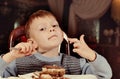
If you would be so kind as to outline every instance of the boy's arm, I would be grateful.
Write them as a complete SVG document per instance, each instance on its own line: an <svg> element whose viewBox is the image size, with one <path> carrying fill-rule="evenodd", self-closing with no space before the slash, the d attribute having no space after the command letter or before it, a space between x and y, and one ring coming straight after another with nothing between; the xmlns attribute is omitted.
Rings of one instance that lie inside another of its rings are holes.
<svg viewBox="0 0 120 79"><path fill-rule="evenodd" d="M110 66L106 59L102 56L98 54L97 55L96 53L97 57L93 62L89 62L88 60L88 64L86 61L82 62L82 74L91 74L96 75L98 79L111 79L112 75L112 71ZM83 63L84 63L84 64L83 65Z"/></svg>
<svg viewBox="0 0 120 79"><path fill-rule="evenodd" d="M99 77L97 78L100 79L110 79L112 75L112 72L110 67L108 63L105 58L98 54L87 45L84 39L84 35L81 35L79 40L75 38L71 38L69 39L70 43L73 43L73 48L74 46L73 51L74 52L75 52L82 57L90 61L86 62L85 59L83 63L83 61L81 61L82 67L81 65L83 72L83 74L93 74Z"/></svg>
<svg viewBox="0 0 120 79"><path fill-rule="evenodd" d="M5 62L0 55L0 76L3 77L16 76L16 68L15 61L14 61L10 63Z"/></svg>
<svg viewBox="0 0 120 79"><path fill-rule="evenodd" d="M15 74L16 70L16 66L15 61L17 58L25 57L23 56L31 55L33 51L34 48L31 44L31 42L22 42L18 44L14 47L14 49L0 57L0 63L1 61L0 66L0 76L5 77L12 76L16 76L16 72Z"/></svg>

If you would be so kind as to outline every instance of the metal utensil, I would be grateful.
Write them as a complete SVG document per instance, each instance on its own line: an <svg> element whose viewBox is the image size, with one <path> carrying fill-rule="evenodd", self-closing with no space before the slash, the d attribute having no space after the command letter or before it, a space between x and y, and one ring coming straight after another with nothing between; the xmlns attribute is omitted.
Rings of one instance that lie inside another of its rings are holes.
<svg viewBox="0 0 120 79"><path fill-rule="evenodd" d="M66 50L67 54L70 55L70 45L67 34L64 32L64 39L65 39L67 43Z"/></svg>

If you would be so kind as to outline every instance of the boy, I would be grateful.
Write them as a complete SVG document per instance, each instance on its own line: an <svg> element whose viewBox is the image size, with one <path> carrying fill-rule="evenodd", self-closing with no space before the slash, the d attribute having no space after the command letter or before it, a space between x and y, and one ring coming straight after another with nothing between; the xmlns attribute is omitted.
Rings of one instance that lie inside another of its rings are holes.
<svg viewBox="0 0 120 79"><path fill-rule="evenodd" d="M0 62L1 62L0 67L0 75L3 77L16 76L19 74L24 74L36 71L40 71L43 66L47 64L47 65L51 65L55 64L64 67L66 70L66 74L92 74L97 76L97 78L102 79L110 79L112 75L112 72L110 67L105 58L98 54L94 51L88 47L84 40L84 35L81 35L79 40L75 38L69 38L70 43L74 43L73 44L74 47L73 52L75 52L83 58L78 59L74 57L63 54L58 52L60 44L62 43L63 39L63 32L60 28L58 23L55 17L49 12L43 10L39 10L31 15L25 26L26 30L26 35L28 39L27 42L22 42L16 45L14 48L18 49L16 50L14 49L2 56L1 55ZM88 61L85 60L87 59Z"/></svg>

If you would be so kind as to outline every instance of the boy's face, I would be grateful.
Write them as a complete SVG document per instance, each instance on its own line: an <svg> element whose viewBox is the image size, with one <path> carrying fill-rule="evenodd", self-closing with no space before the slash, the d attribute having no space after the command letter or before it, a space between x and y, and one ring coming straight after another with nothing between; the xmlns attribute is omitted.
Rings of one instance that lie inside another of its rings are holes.
<svg viewBox="0 0 120 79"><path fill-rule="evenodd" d="M54 48L58 47L61 43L63 39L63 33L59 26L58 22L56 20L53 16L47 16L45 17L35 18L32 23L31 22L29 33L30 31L30 38L38 48L39 51L41 52L45 52Z"/></svg>

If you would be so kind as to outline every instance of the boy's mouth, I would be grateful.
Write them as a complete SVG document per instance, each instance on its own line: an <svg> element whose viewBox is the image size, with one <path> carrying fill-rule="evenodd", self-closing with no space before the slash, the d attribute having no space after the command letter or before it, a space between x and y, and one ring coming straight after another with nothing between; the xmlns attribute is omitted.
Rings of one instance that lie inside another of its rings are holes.
<svg viewBox="0 0 120 79"><path fill-rule="evenodd" d="M57 36L58 35L53 35L49 37L48 40L53 39L51 38L56 38Z"/></svg>

